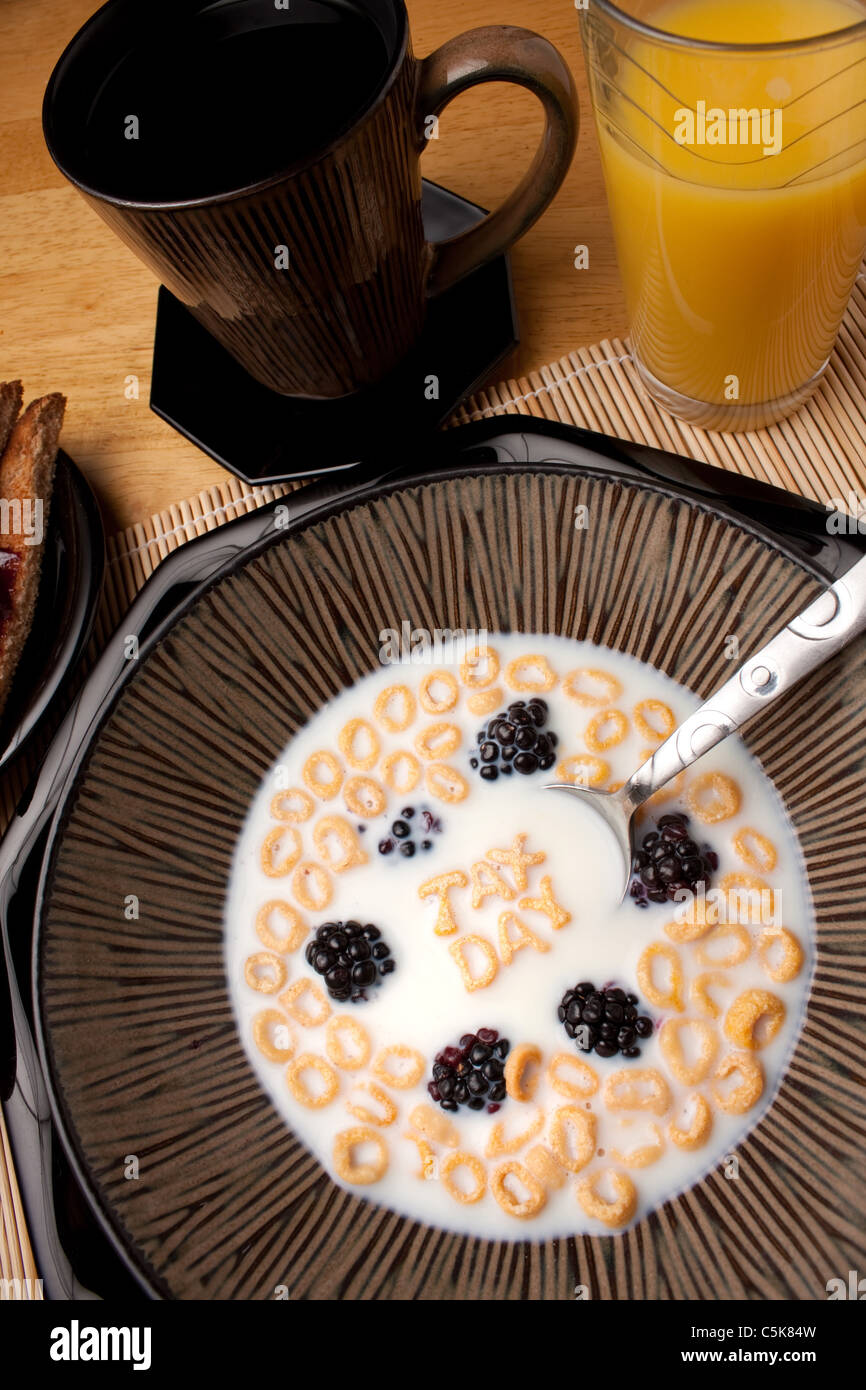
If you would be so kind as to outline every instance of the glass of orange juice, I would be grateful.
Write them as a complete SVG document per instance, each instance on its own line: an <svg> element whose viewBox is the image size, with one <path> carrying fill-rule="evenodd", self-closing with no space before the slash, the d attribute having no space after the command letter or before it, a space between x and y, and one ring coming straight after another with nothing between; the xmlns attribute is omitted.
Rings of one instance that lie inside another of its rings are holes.
<svg viewBox="0 0 866 1390"><path fill-rule="evenodd" d="M630 322L632 350L644 387L655 401L681 418L710 429L747 431L776 421L799 407L819 385L866 250L866 0L605 0L577 0L617 253Z"/></svg>

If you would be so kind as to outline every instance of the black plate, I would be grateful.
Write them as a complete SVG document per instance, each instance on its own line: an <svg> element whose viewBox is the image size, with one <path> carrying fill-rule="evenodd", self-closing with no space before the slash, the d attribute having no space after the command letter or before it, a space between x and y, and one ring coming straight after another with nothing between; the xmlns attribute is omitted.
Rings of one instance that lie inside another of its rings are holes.
<svg viewBox="0 0 866 1390"><path fill-rule="evenodd" d="M825 512L815 504L760 483L663 452L540 421L513 418L464 427L437 439L425 454L418 450L411 473L425 476L487 468L495 472L547 461L588 474L640 479L672 493L700 499L755 531L763 532L820 578L833 579L850 567L866 547L864 538L830 535ZM115 638L52 745L33 798L0 851L0 912L11 937L18 937L16 958L23 963L33 923L36 884L46 852L62 824L60 808L81 760L130 668L122 649L122 638ZM196 593L274 538L270 507L209 533L174 553L159 569L134 604L123 631L140 635L142 654L159 641ZM89 1177L70 1142L70 1163L94 1210L85 1236L90 1259L78 1275L107 1297L118 1288L118 1258L130 1267L150 1295L156 1292L127 1254L90 1189ZM334 500L374 489L382 482L382 470L372 469L350 489L336 479L309 486L292 499L293 521L317 511ZM68 1230L71 1222L81 1236L83 1203L70 1174L61 1193L56 1190L58 1225ZM15 1152L24 1155L28 1137L16 1122L9 1124ZM18 969L22 993L30 999L29 969ZM52 1099L55 1120L63 1133L63 1115ZM17 875L10 873L15 858L22 867Z"/></svg>
<svg viewBox="0 0 866 1390"><path fill-rule="evenodd" d="M428 318L421 339L405 360L378 386L332 401L277 395L253 379L164 286L159 293L150 405L153 411L231 472L252 485L352 469L374 457L381 461L389 439L401 447L408 437L416 442L443 422L483 383L519 340L509 260L502 255L429 303ZM421 191L425 234L431 242L447 240L480 221L486 210L426 180ZM429 399L424 385L432 375L438 378L438 397Z"/></svg>
<svg viewBox="0 0 866 1390"><path fill-rule="evenodd" d="M59 689L79 657L90 634L103 581L105 561L104 531L98 507L86 480L65 453L59 451L37 602L32 628L20 660L0 724L0 769L20 753L54 702Z"/></svg>

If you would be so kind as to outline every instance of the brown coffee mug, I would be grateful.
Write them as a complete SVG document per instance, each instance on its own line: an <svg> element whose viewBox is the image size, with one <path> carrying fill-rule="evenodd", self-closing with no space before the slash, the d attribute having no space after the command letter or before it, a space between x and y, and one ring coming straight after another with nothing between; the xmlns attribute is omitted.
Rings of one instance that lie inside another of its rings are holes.
<svg viewBox="0 0 866 1390"><path fill-rule="evenodd" d="M156 0L110 0L77 34L58 61L46 91L42 119L52 159L103 218L254 378L279 394L339 398L381 379L405 356L423 330L427 301L511 246L547 208L570 166L577 135L577 99L568 66L550 42L520 27L485 27L452 39L423 61L414 58L403 0ZM532 167L505 203L464 234L434 246L423 239L419 158L447 102L477 83L505 80L527 87L540 98L546 113L546 130Z"/></svg>

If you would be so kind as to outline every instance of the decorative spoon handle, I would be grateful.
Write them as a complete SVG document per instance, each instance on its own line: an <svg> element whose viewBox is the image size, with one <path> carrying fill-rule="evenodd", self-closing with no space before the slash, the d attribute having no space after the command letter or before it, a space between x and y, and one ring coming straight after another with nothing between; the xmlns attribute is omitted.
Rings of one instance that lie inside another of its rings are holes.
<svg viewBox="0 0 866 1390"><path fill-rule="evenodd" d="M634 810L682 771L829 659L866 628L866 556L750 658L697 711L684 721L633 775L621 794Z"/></svg>

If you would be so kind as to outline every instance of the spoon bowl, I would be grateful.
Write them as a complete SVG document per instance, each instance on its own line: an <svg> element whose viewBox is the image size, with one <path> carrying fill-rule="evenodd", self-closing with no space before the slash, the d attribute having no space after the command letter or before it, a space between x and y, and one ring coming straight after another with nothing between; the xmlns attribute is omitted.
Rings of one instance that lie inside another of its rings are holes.
<svg viewBox="0 0 866 1390"><path fill-rule="evenodd" d="M803 679L815 671L866 628L866 556L751 657L693 714L677 727L616 793L570 783L547 783L544 788L570 793L600 815L614 833L623 858L625 881L620 901L627 895L634 857L635 816L640 807L657 791Z"/></svg>

